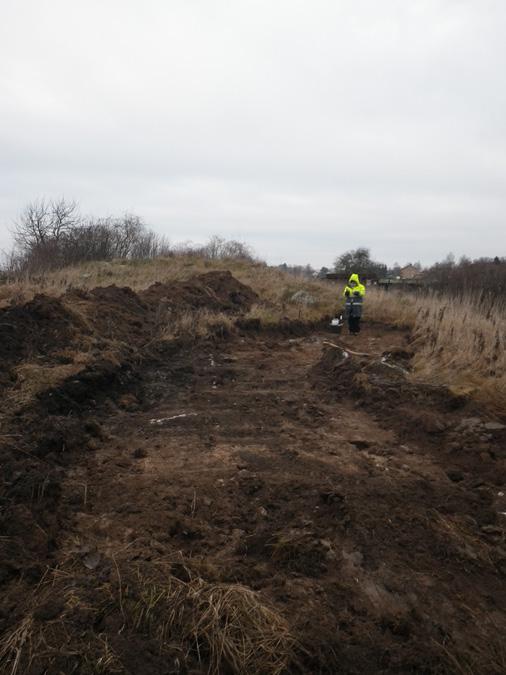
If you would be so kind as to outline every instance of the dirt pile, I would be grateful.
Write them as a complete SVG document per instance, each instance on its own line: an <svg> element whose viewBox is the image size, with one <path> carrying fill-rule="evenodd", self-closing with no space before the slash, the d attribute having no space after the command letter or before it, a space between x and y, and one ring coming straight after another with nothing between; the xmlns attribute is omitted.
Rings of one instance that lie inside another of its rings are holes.
<svg viewBox="0 0 506 675"><path fill-rule="evenodd" d="M60 298L38 295L29 303L0 310L0 359L2 364L0 386L16 386L17 374L14 368L20 364L55 366L78 362L78 354L82 355L82 361L86 366L115 353L122 360L128 357L128 353L156 339L160 324L184 312L195 312L201 309L238 315L247 311L259 299L251 289L238 281L228 272L212 272L194 277L184 282L158 283L139 293L127 288L112 286L96 288L90 291L71 289Z"/></svg>
<svg viewBox="0 0 506 675"><path fill-rule="evenodd" d="M155 308L161 303L170 309L177 310L206 308L210 310L237 313L244 312L250 309L253 304L258 301L258 296L252 289L235 279L230 272L211 272L195 277L191 280L167 283L156 283L139 294L143 301Z"/></svg>
<svg viewBox="0 0 506 675"><path fill-rule="evenodd" d="M87 331L85 324L59 299L49 297L42 295L37 295L34 299L23 305L15 306L0 310L0 360L1 364L0 385L7 385L12 384L15 377L10 368L23 361L39 361L50 362L58 359L58 355L70 345L77 335Z"/></svg>
<svg viewBox="0 0 506 675"><path fill-rule="evenodd" d="M166 283L156 283L145 290L138 293L127 287L108 286L96 288L90 291L70 290L62 299L64 304L82 316L90 327L98 340L113 341L138 346L152 339L161 323L185 312L195 312L201 309L205 309L210 312L224 312L238 315L247 311L259 298L252 290L234 278L230 272L211 272L193 277L186 281Z"/></svg>
<svg viewBox="0 0 506 675"><path fill-rule="evenodd" d="M146 319L148 308L134 291L126 287L117 287L112 285L107 287L99 287L90 291L74 290L67 292L63 298L65 304L81 315L92 330L95 337L99 342L98 347L104 344L99 341L117 341L138 343L146 334Z"/></svg>

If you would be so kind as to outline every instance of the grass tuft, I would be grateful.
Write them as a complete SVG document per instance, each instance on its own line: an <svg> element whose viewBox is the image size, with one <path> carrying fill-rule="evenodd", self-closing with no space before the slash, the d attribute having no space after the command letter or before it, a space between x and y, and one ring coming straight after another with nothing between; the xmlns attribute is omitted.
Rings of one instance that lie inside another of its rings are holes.
<svg viewBox="0 0 506 675"><path fill-rule="evenodd" d="M0 672L12 675L20 675L34 668L38 672L120 673L127 670L116 650L118 634L139 643L149 642L165 661L179 664L176 672L197 671L217 675L223 673L279 675L285 671L294 654L296 645L287 621L256 592L242 585L207 581L193 572L178 555L175 564L164 562L134 565L126 561L115 561L116 573L95 588L90 588L89 579L75 577L75 568L70 575L59 569L45 579L41 594L27 598L25 618L0 637ZM47 601L61 598L61 612L50 621L37 619ZM84 627L82 616L88 617Z"/></svg>

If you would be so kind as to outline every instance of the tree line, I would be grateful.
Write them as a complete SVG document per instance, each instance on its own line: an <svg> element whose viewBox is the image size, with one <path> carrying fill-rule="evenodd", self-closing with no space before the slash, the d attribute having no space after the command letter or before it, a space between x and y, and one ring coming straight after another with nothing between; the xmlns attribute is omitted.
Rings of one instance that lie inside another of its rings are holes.
<svg viewBox="0 0 506 675"><path fill-rule="evenodd" d="M63 199L55 200L38 200L28 204L12 228L14 248L6 257L1 270L4 276L13 276L38 274L88 261L110 261L114 259L137 260L188 254L212 260L239 259L249 261L259 261L252 249L242 242L214 236L204 245L187 243L172 245L163 237L147 227L138 215L126 213L118 217L83 217L77 202ZM483 291L506 295L506 258L501 257L470 259L463 256L457 263L450 253L444 260L426 268L415 262L423 285L454 293L465 291ZM330 271L345 276L355 272L365 279L396 278L402 270L396 262L393 267L372 258L369 248L360 247L340 254L335 260L332 268L322 267L318 272L309 265L279 265L279 269L292 274L308 278L325 278Z"/></svg>
<svg viewBox="0 0 506 675"><path fill-rule="evenodd" d="M187 243L171 246L167 240L146 226L138 215L127 213L118 217L86 217L81 214L79 206L75 201L42 199L29 203L22 212L12 229L14 248L6 257L2 266L4 275L15 276L26 274L39 274L83 262L122 259L139 260L167 256L190 254L209 259L242 259L251 261L255 259L252 251L245 243L214 236L205 245Z"/></svg>
<svg viewBox="0 0 506 675"><path fill-rule="evenodd" d="M433 289L445 291L457 294L464 292L484 292L506 295L506 258L497 256L472 259L464 256L457 262L451 252L443 260L425 268L418 262L408 263L403 267L415 267L421 285ZM365 279L397 278L401 273L401 266L397 263L390 267L383 263L373 260L369 248L358 248L342 254L336 258L332 271L345 275L355 272ZM330 271L323 267L318 276L324 277Z"/></svg>
<svg viewBox="0 0 506 675"><path fill-rule="evenodd" d="M464 256L457 263L451 253L443 261L436 263L423 271L423 277L431 287L457 294L464 292L495 294L495 295L506 296L506 257L481 257L474 260Z"/></svg>

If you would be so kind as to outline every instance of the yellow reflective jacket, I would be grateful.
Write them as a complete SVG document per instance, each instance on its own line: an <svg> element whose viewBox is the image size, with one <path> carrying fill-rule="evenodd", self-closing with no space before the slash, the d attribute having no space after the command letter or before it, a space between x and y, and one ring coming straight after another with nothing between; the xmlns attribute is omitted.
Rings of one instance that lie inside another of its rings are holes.
<svg viewBox="0 0 506 675"><path fill-rule="evenodd" d="M346 296L346 292L348 291L349 296L353 296L353 294L358 292L362 299L365 295L365 286L361 284L358 275L354 273L350 275L348 283L345 288L343 292L343 296ZM353 281L357 284L353 287L351 287L350 284Z"/></svg>

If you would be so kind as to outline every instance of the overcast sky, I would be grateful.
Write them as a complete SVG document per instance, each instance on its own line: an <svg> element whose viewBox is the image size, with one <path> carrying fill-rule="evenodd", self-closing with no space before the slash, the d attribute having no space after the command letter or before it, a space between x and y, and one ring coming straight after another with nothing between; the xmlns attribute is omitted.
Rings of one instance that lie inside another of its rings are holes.
<svg viewBox="0 0 506 675"><path fill-rule="evenodd" d="M0 0L0 248L9 247L8 228L25 203L42 196L76 199L85 213L104 216L132 210L173 241L201 241L215 233L249 242L268 261L329 265L340 252L362 245L370 246L374 257L388 263L421 260L425 265L453 251L456 256L506 255L506 2L500 0L78 0Z"/></svg>

